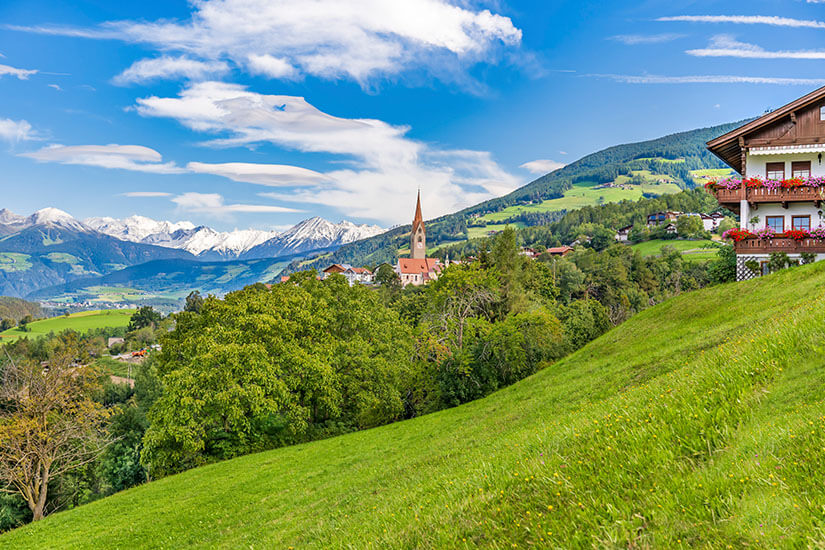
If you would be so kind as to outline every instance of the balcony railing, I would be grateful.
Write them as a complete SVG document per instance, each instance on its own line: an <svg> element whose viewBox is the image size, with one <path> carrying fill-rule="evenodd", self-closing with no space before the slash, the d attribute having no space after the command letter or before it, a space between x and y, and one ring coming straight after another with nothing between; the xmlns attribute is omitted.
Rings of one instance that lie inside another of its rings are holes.
<svg viewBox="0 0 825 550"><path fill-rule="evenodd" d="M745 196L742 195L742 189L727 189L721 188L713 191L719 203L722 204L738 203L742 198L746 198L749 203L762 203L771 202L776 203L821 201L825 200L825 188L817 187L770 188L760 187L755 187L753 188L744 188Z"/></svg>
<svg viewBox="0 0 825 550"><path fill-rule="evenodd" d="M751 238L733 243L736 254L783 252L789 254L798 254L803 252L818 253L825 253L825 240L811 238L807 238L799 240L783 237L769 239Z"/></svg>

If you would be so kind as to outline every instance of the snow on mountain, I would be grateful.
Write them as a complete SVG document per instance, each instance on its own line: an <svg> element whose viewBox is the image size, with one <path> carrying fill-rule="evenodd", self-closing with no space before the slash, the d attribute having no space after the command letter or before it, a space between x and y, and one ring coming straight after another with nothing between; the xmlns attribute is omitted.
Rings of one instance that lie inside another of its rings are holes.
<svg viewBox="0 0 825 550"><path fill-rule="evenodd" d="M336 224L319 217L314 217L303 221L281 234L251 249L244 254L244 258L254 258L273 257L338 246L373 236L385 232L380 226L363 224L359 226L346 220Z"/></svg>
<svg viewBox="0 0 825 550"><path fill-rule="evenodd" d="M187 221L176 223L165 221L158 221L142 216L135 215L122 220L109 217L95 217L84 220L87 225L101 232L120 239L135 242L141 242L150 236L161 235L170 235L180 230L186 231L196 229L193 223Z"/></svg>
<svg viewBox="0 0 825 550"><path fill-rule="evenodd" d="M6 209L0 210L0 235L6 235L37 225L44 225L85 232L97 231L120 240L184 250L204 259L233 259L241 257L245 259L274 257L334 247L379 234L386 230L374 225L358 225L346 220L336 224L319 217L307 219L284 232L249 229L220 232L206 226L196 226L188 221L175 222L159 221L136 215L121 219L109 217L93 217L80 222L69 214L56 208L44 208L27 217L18 215Z"/></svg>
<svg viewBox="0 0 825 550"><path fill-rule="evenodd" d="M346 221L336 224L318 217L305 220L283 233L251 229L220 232L206 226L196 226L190 222L178 222L158 221L141 216L132 216L123 220L109 217L91 218L84 220L86 224L96 230L123 240L186 250L198 256L220 258L233 257L258 258L295 253L345 244L381 233L383 229L377 226L359 225Z"/></svg>

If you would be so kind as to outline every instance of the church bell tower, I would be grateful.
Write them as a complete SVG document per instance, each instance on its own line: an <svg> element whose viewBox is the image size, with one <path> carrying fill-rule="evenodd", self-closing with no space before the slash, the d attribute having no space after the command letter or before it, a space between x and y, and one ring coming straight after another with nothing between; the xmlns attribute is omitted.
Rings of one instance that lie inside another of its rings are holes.
<svg viewBox="0 0 825 550"><path fill-rule="evenodd" d="M414 219L412 223L412 228L410 240L410 258L415 259L426 259L426 233L421 210L420 197L420 189L418 195Z"/></svg>

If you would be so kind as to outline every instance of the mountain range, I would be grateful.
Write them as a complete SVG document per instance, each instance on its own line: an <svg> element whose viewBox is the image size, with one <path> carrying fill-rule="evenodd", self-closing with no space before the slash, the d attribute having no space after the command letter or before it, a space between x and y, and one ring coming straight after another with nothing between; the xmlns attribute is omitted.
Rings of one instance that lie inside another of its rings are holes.
<svg viewBox="0 0 825 550"><path fill-rule="evenodd" d="M171 260L198 262L235 261L292 257L318 250L329 251L347 243L382 232L381 227L355 224L345 221L335 224L319 218L308 219L282 233L254 230L219 231L187 222L170 222L135 216L121 220L110 218L91 218L81 221L56 208L45 208L27 216L22 216L5 209L0 210L0 294L22 297L45 288L56 287L80 279L87 281L149 262ZM227 266L222 270L231 273L231 269Z"/></svg>

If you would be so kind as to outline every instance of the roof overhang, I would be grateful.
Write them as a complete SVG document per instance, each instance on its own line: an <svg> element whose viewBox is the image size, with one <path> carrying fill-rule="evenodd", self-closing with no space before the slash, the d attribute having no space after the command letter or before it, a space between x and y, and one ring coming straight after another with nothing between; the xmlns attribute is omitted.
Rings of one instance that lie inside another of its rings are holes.
<svg viewBox="0 0 825 550"><path fill-rule="evenodd" d="M743 170L742 158L745 146L745 138L757 130L791 116L796 111L821 100L825 95L825 86L814 91L775 110L768 113L708 142L706 146L711 152L736 171L741 174ZM752 153L753 149L748 150Z"/></svg>

